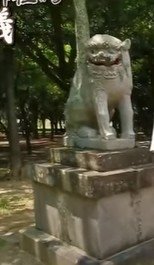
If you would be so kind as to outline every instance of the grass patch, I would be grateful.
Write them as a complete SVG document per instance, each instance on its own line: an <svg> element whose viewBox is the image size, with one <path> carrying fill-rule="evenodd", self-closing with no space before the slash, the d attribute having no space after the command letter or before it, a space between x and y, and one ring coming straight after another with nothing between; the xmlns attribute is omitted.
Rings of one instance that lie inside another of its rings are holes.
<svg viewBox="0 0 154 265"><path fill-rule="evenodd" d="M0 249L6 246L7 242L5 240L1 239L0 240Z"/></svg>
<svg viewBox="0 0 154 265"><path fill-rule="evenodd" d="M30 194L27 194L27 196L20 195L16 195L8 194L10 195L4 194L2 194L0 200L0 215L6 216L7 215L11 215L11 214L24 209L26 206L28 201L32 198Z"/></svg>
<svg viewBox="0 0 154 265"><path fill-rule="evenodd" d="M8 175L9 177L10 171L11 173L10 169L6 168L0 168L0 180L2 180L6 178Z"/></svg>
<svg viewBox="0 0 154 265"><path fill-rule="evenodd" d="M5 213L9 213L10 209L10 205L9 200L5 197L1 198L0 199L0 213L4 214Z"/></svg>

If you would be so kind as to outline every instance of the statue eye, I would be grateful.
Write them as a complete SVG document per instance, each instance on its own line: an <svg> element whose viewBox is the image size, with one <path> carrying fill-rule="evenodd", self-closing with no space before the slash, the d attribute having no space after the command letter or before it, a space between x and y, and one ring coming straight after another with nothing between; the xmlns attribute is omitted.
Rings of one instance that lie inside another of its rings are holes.
<svg viewBox="0 0 154 265"><path fill-rule="evenodd" d="M91 49L91 53L94 54L95 52L94 48L92 51Z"/></svg>

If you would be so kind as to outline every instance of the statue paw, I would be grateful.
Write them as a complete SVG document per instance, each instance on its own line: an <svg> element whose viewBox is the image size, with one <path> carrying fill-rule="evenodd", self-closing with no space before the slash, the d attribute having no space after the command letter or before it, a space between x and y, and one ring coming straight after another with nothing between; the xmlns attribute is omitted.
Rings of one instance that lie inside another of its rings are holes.
<svg viewBox="0 0 154 265"><path fill-rule="evenodd" d="M116 139L116 137L115 133L109 133L104 136L105 140L112 140Z"/></svg>
<svg viewBox="0 0 154 265"><path fill-rule="evenodd" d="M96 135L98 135L96 130L92 128L84 126L82 127L78 130L77 135L82 138L94 138L98 136Z"/></svg>

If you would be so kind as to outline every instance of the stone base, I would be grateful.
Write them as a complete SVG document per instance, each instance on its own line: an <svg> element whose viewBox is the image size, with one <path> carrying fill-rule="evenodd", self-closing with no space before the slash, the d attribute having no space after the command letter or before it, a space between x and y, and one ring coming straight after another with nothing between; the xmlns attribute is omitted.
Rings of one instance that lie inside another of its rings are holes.
<svg viewBox="0 0 154 265"><path fill-rule="evenodd" d="M89 148L87 149L104 150L116 150L131 149L135 147L135 139L125 139L119 138L111 140L105 140L100 137L94 138L82 138L77 136L73 138L74 146L82 149ZM66 146L70 146L70 142L67 136L65 137L64 138L64 145Z"/></svg>
<svg viewBox="0 0 154 265"><path fill-rule="evenodd" d="M84 150L72 148L60 147L62 148L51 148L50 151L49 156L49 160L52 164L56 163L66 166L85 169L89 170L102 172L106 172L114 170L123 169L136 166L141 165L144 167L145 164L153 163L154 161L154 156L149 150L147 147L141 147L130 149L111 151L105 151L105 152L93 150Z"/></svg>
<svg viewBox="0 0 154 265"><path fill-rule="evenodd" d="M21 231L21 236L20 245L23 250L35 256L35 257L46 265L138 265L136 264L145 265L154 265L154 238L148 241L140 244L125 251L119 253L105 260L99 260L90 256L85 252L77 248L67 244L62 243L60 240L35 228L32 227Z"/></svg>
<svg viewBox="0 0 154 265"><path fill-rule="evenodd" d="M95 172L88 175L80 171L76 172L69 168L56 169L56 171L52 168L36 166L36 174L34 184L35 209L36 227L44 232L53 236L84 251L90 255L99 259L103 259L148 239L154 237L154 227L153 223L154 217L154 192L152 172L147 175L142 171L134 172L128 171L124 173L123 171L115 172L116 175L95 175ZM142 188L144 184L147 188Z"/></svg>
<svg viewBox="0 0 154 265"><path fill-rule="evenodd" d="M153 223L154 215L154 167L153 163L149 163L150 159L147 150L137 149L99 153L98 151L74 151L66 148L63 150L54 150L51 153L51 163L37 164L34 167L33 183L34 191L36 227L44 232L53 236L84 251L89 255L99 259L103 259L107 257L141 242L154 237L154 227ZM121 156L123 158L120 165L118 164ZM114 160L114 167L110 166ZM74 166L77 161L77 167ZM132 162L137 165L133 166Z"/></svg>
<svg viewBox="0 0 154 265"><path fill-rule="evenodd" d="M127 249L154 237L154 173L154 165L152 161L151 153L146 148L137 148L126 150L107 152L79 150L67 148L59 148L50 151L50 163L36 164L33 168L32 175L33 179L35 211L36 229L28 230L22 234L22 248L35 256L48 265L72 265L77 264L82 265L105 264L106 261L108 265L114 264L116 265L127 264L136 265L136 263L125 263L126 259L128 258ZM119 256L119 252L125 250L124 258L124 262L115 258L115 263L111 263L113 260L103 261L112 255Z"/></svg>
<svg viewBox="0 0 154 265"><path fill-rule="evenodd" d="M91 257L87 255L87 253L83 251L78 248L65 243L64 243L58 239L42 231L32 227L29 228L21 231L20 230L21 240L20 238L20 243L21 249L29 253L35 257L46 265L95 265L100 264L98 260Z"/></svg>

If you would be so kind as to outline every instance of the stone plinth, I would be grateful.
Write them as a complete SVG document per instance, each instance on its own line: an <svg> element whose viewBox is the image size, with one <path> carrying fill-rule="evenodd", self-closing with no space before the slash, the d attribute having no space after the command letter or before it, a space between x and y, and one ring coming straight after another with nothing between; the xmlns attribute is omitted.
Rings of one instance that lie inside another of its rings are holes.
<svg viewBox="0 0 154 265"><path fill-rule="evenodd" d="M150 240L128 249L116 255L110 257L102 261L89 256L83 251L78 248L74 247L63 242L54 237L39 230L33 227L26 229L21 231L21 248L33 255L38 259L42 261L46 265L75 265L73 264L80 265L138 265L136 264L145 265L153 265L154 255L154 239Z"/></svg>
<svg viewBox="0 0 154 265"><path fill-rule="evenodd" d="M44 244L51 247L44 251L46 257L51 256L53 251L60 253L60 261L56 263L44 259L45 264L62 265L69 263L67 259L63 261L63 255L67 255L71 265L75 264L75 258L83 261L83 257L90 258L90 264L97 264L110 256L154 237L154 226L153 222L154 216L154 165L149 151L145 148L137 148L133 150L126 150L114 152L105 152L73 150L65 148L59 148L50 150L51 158L51 163L37 164L34 167L33 178L35 205L36 229L33 230L34 234L40 231L41 237L46 236L49 238ZM23 249L28 250L27 244L35 240L29 232L24 232L22 238L22 243ZM40 255L40 259L43 261L39 248L44 249L43 245L39 245L35 247ZM62 243L62 248L57 245Z"/></svg>
<svg viewBox="0 0 154 265"><path fill-rule="evenodd" d="M78 148L86 149L103 150L109 151L116 150L131 149L135 147L135 139L126 139L118 138L111 140L105 140L100 137L92 138L89 137L87 138L75 136L73 140L74 146L76 146ZM64 146L69 147L70 143L69 144L69 139L66 138L68 137L64 137Z"/></svg>
<svg viewBox="0 0 154 265"><path fill-rule="evenodd" d="M85 150L68 148L62 147L64 148L56 148L50 149L50 158L52 163L56 163L77 168L82 168L90 170L100 171L101 172L114 170L121 169L138 165L147 164L152 162L153 157L151 153L149 152L148 148L144 147L137 148L131 149L127 149L119 151L104 151L104 152L93 150Z"/></svg>

